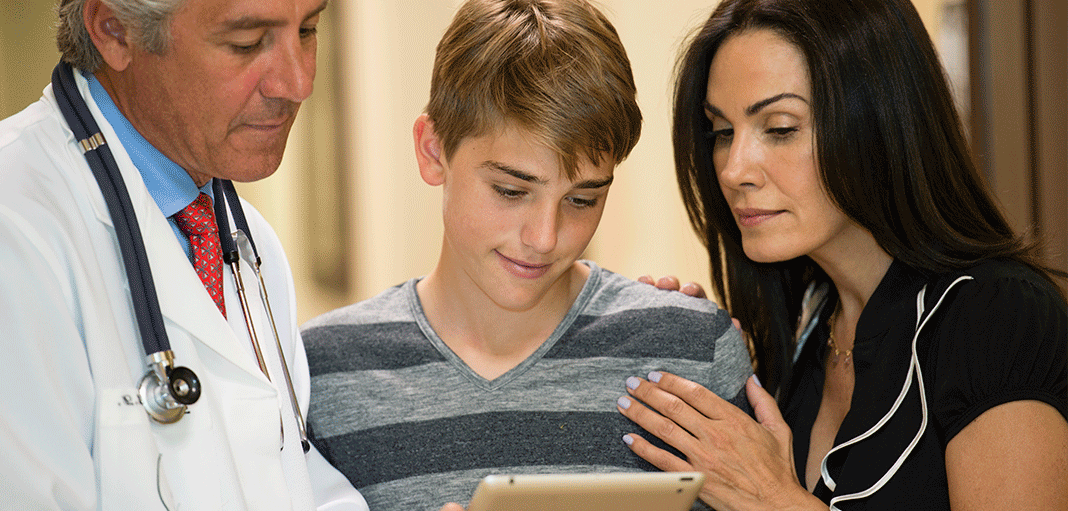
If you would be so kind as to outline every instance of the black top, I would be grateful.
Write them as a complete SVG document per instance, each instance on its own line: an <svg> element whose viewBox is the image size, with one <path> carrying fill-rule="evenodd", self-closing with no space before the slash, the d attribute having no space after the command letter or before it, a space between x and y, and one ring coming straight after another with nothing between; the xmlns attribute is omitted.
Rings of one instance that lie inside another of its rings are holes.
<svg viewBox="0 0 1068 511"><path fill-rule="evenodd" d="M905 384L911 361L911 345L917 326L917 293L925 286L925 317L954 280L963 274L973 277L952 287L921 332L916 346L927 403L927 424L921 440L886 485L869 497L840 502L840 509L950 509L944 453L948 442L981 413L1000 404L1018 400L1037 400L1050 404L1068 419L1068 309L1051 283L1030 269L1015 262L988 261L962 272L929 277L895 260L859 317L853 354L855 383L851 406L833 443L837 446L865 433L889 412ZM917 377L914 373L907 396L891 419L872 436L833 453L828 460L828 472L837 485L833 493L821 478L813 493L827 503L833 497L864 491L875 484L892 466L919 431L923 417ZM795 461L799 478L804 482L811 430L819 408L825 375L826 319L835 304L829 302L810 341L803 345L783 407L785 420L793 432Z"/></svg>

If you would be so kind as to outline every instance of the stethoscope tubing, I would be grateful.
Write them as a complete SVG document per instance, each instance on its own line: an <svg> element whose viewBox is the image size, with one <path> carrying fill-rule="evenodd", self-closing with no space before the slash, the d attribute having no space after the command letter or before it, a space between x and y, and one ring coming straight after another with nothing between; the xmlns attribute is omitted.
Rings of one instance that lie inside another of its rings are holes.
<svg viewBox="0 0 1068 511"><path fill-rule="evenodd" d="M216 199L213 206L219 234L223 262L229 266L233 275L242 313L245 321L258 365L261 371L270 381L271 379L252 320L251 311L248 301L240 268L240 253L233 239L227 217L225 192L223 190L223 180L214 179L212 185L214 194ZM251 238L247 225L243 226L236 226L243 231L247 237ZM228 204L231 211L242 208L238 201L237 204ZM236 214L234 224L238 223ZM240 218L244 219L243 212ZM232 189L232 183L228 183Z"/></svg>
<svg viewBox="0 0 1068 511"><path fill-rule="evenodd" d="M119 168L92 115L84 103L75 102L73 98L81 97L74 79L72 66L61 61L53 71L52 82L58 105L80 145L95 178L104 196L116 233L128 233L117 237L128 280L132 282L140 282L144 285L130 285L131 298L146 355L170 351L170 344L164 323L142 235L138 226L138 221L123 179L119 172L109 172L108 168Z"/></svg>
<svg viewBox="0 0 1068 511"><path fill-rule="evenodd" d="M235 240L239 233L235 231L231 236L221 235L230 231L223 201L229 205L229 211L233 216L236 230L241 232L251 248L253 261L248 261L258 280L261 300L267 315L278 353L290 403L293 409L303 450L307 452L310 447L303 418L288 369L288 364L283 350L260 267L261 261L248 225L244 212L232 181L216 179L213 182L213 191L216 198L214 207L220 234L220 242L224 260L231 268L242 311L257 361L261 370L269 380L273 380L270 375L251 316L251 312L240 268L240 250Z"/></svg>

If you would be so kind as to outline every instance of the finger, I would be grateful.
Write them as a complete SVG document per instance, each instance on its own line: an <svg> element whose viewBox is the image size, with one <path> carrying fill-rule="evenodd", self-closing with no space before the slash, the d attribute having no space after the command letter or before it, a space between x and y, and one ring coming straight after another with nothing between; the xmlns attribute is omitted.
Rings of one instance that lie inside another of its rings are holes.
<svg viewBox="0 0 1068 511"><path fill-rule="evenodd" d="M440 511L465 511L465 508L459 504L455 503L449 503L442 507Z"/></svg>
<svg viewBox="0 0 1068 511"><path fill-rule="evenodd" d="M737 319L732 317L731 320L734 327L740 331L741 331L741 325L740 320Z"/></svg>
<svg viewBox="0 0 1068 511"><path fill-rule="evenodd" d="M705 298L707 297L704 289L701 285L694 282L688 282L687 284L683 285L680 289L681 292L687 295L699 298Z"/></svg>
<svg viewBox="0 0 1068 511"><path fill-rule="evenodd" d="M660 289L674 291L678 291L680 288L680 283L677 277L669 275L670 276L664 276L656 281L656 287Z"/></svg>
<svg viewBox="0 0 1068 511"><path fill-rule="evenodd" d="M663 471L670 472L695 471L694 467L689 463L682 459L666 451L655 446L637 434L628 434L623 436L623 440L633 452Z"/></svg>
<svg viewBox="0 0 1068 511"><path fill-rule="evenodd" d="M772 396L764 389L755 374L749 378L746 384L746 389L747 397L753 409L758 422L767 427L773 426L783 422L782 416L773 396Z"/></svg>
<svg viewBox="0 0 1068 511"><path fill-rule="evenodd" d="M638 282L650 285L654 285L655 287L655 283L651 275L643 275L637 278Z"/></svg>
<svg viewBox="0 0 1068 511"><path fill-rule="evenodd" d="M667 372L655 371L650 373L648 381L643 381L639 378L628 379L628 388L633 395L649 406L691 431L700 427L704 419L727 419L733 414L745 414L736 407L701 385Z"/></svg>
<svg viewBox="0 0 1068 511"><path fill-rule="evenodd" d="M682 452L686 454L700 447L699 442L691 433L674 421L652 410L639 401L630 397L624 396L617 401L617 410L641 428Z"/></svg>

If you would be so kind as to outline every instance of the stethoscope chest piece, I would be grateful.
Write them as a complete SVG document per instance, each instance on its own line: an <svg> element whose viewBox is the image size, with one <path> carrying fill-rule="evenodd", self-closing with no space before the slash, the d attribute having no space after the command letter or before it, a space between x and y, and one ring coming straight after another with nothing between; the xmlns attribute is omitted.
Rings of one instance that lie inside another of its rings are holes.
<svg viewBox="0 0 1068 511"><path fill-rule="evenodd" d="M173 352L167 351L154 354L148 357L150 369L141 380L139 386L139 396L143 405L150 417L163 424L169 424L179 421L184 415L188 406L194 403L200 398L201 388L199 379L193 371L185 367L173 367Z"/></svg>

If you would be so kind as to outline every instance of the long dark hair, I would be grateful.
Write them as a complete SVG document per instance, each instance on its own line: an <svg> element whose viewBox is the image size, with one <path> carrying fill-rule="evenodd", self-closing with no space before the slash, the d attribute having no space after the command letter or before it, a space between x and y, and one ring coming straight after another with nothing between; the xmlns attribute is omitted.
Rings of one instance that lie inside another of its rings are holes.
<svg viewBox="0 0 1068 511"><path fill-rule="evenodd" d="M691 224L709 251L713 287L750 337L758 376L771 392L789 381L794 335L804 290L810 282L828 278L807 255L790 261L766 264L752 262L743 253L740 232L719 188L706 134L711 126L702 109L711 61L722 43L731 36L752 29L770 29L795 45L804 54L811 83L817 164L825 191L842 212L870 232L885 252L913 268L934 274L967 267L987 258L1007 258L1020 261L1048 276L1050 272L1039 263L1035 247L1013 232L977 172L940 62L923 23L909 0L724 0L688 44L677 65L673 137L677 178Z"/></svg>

